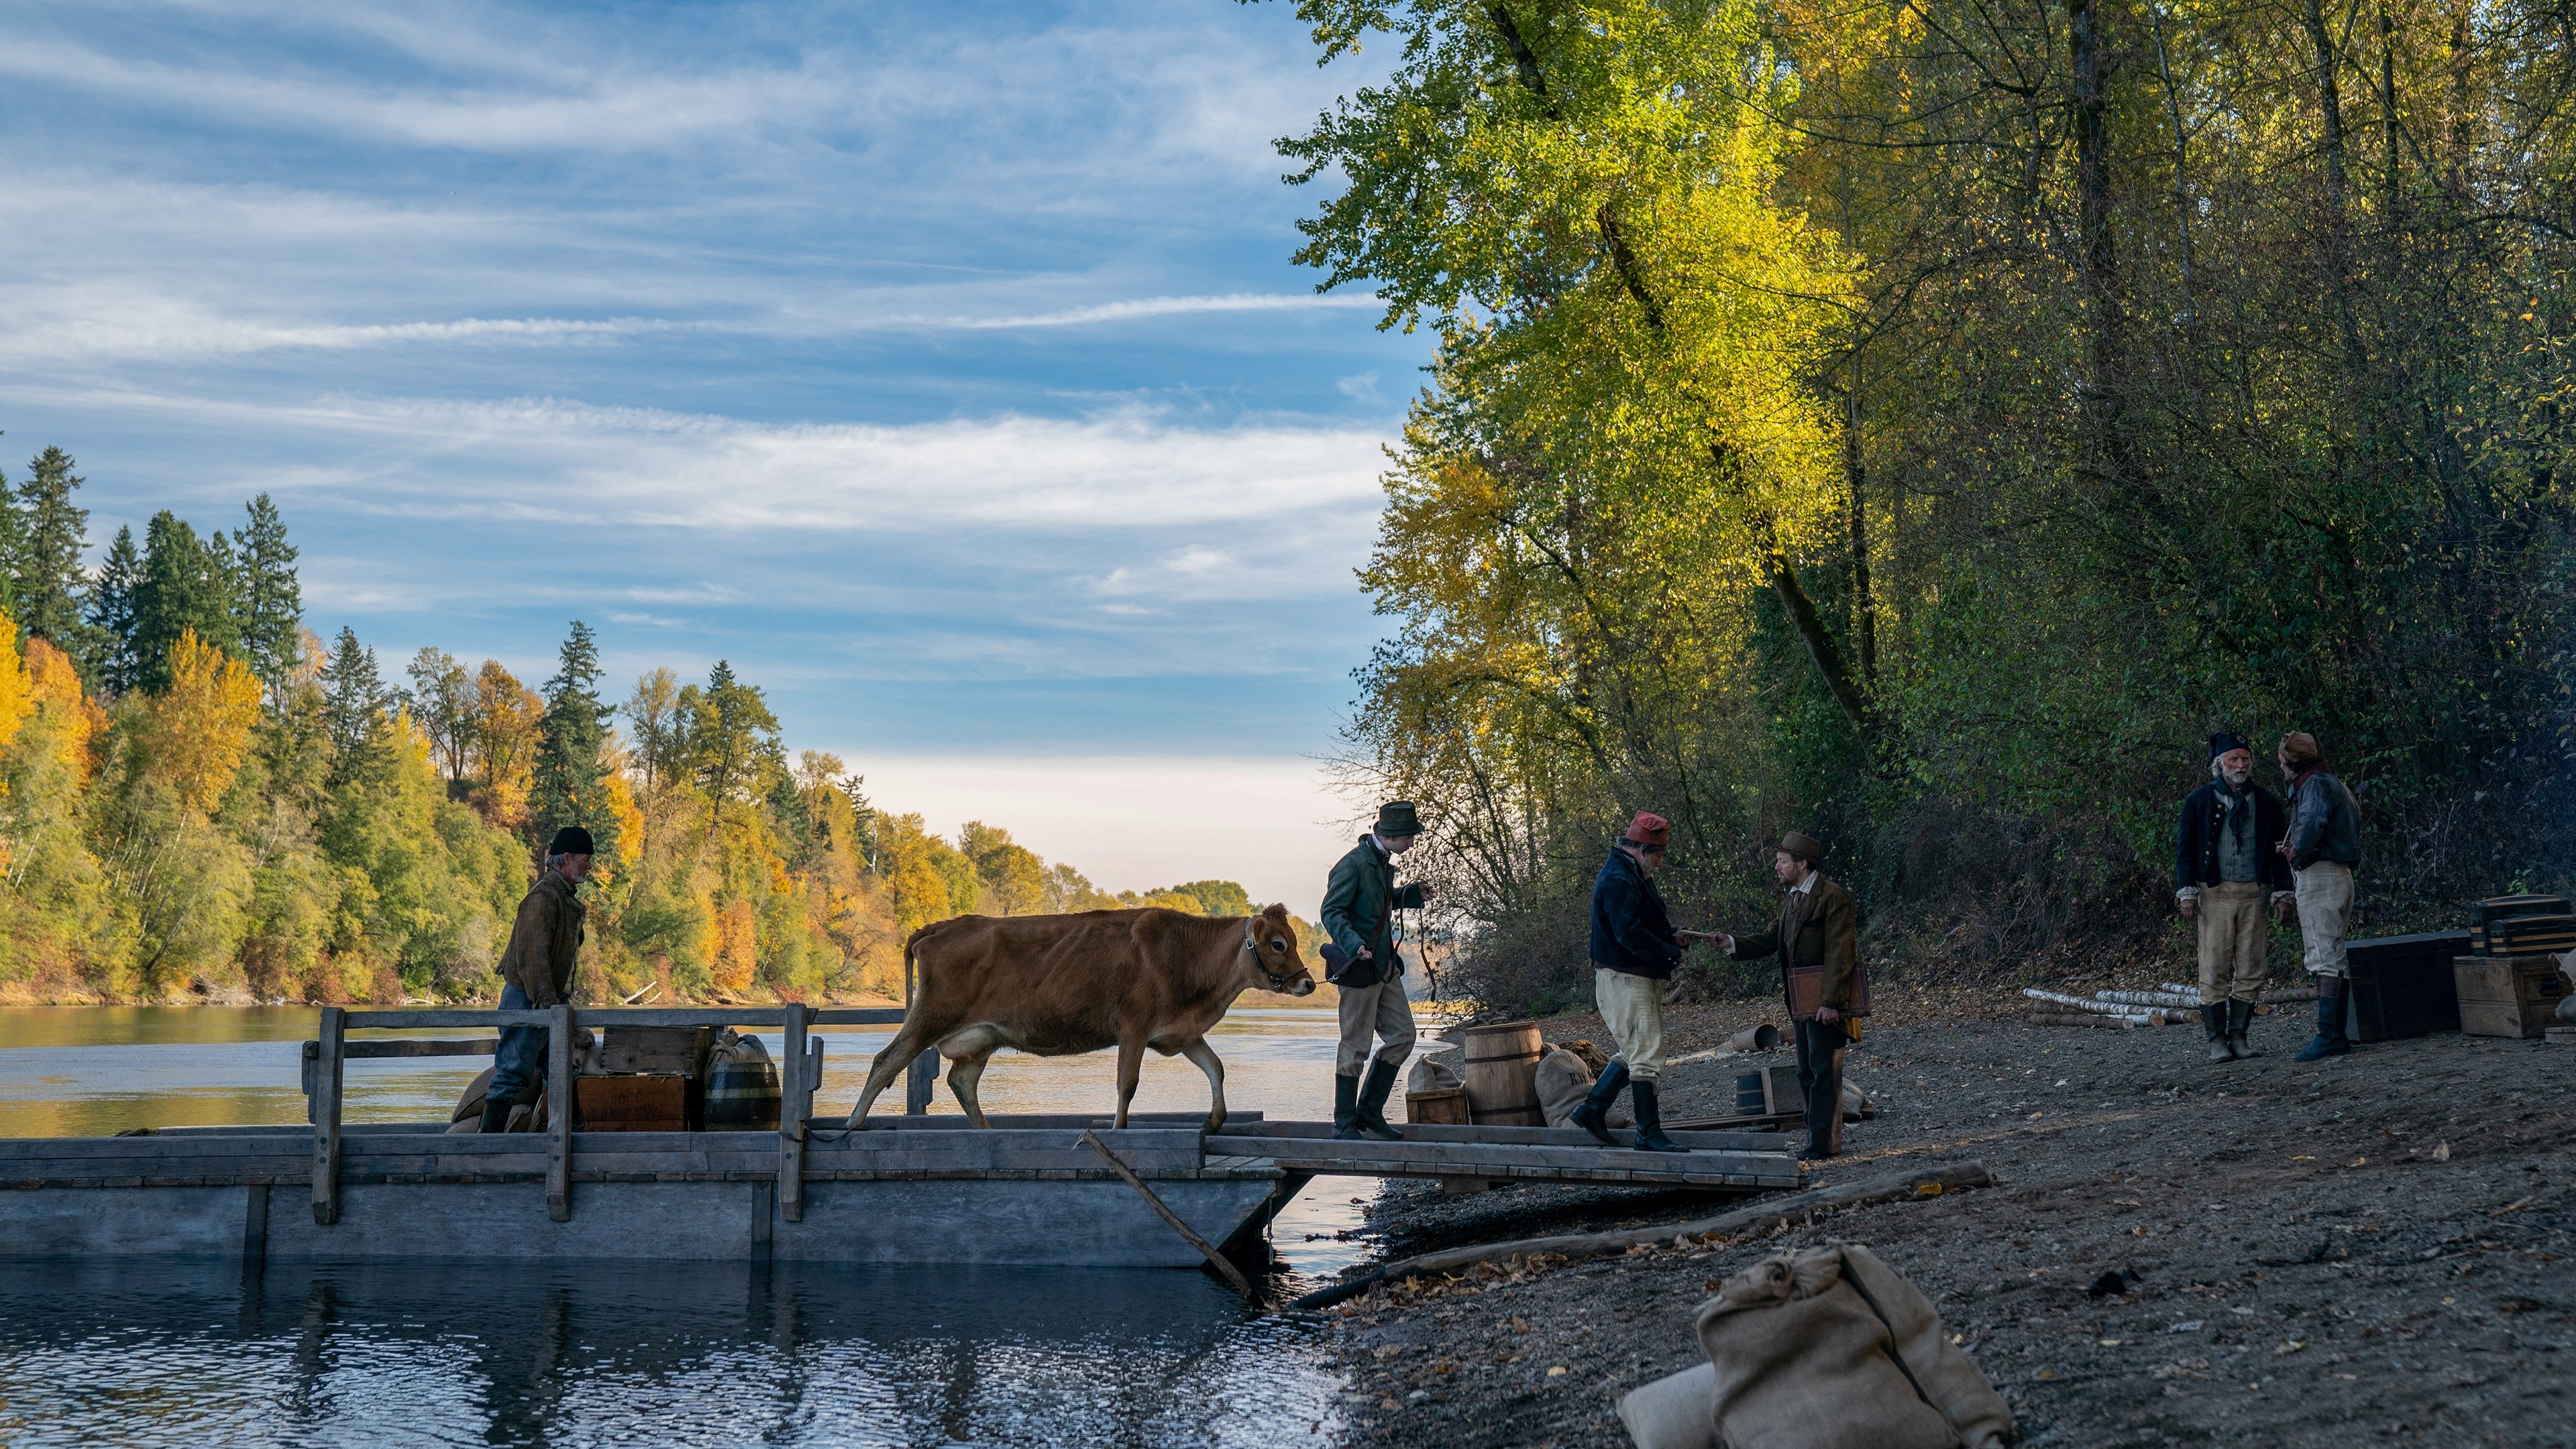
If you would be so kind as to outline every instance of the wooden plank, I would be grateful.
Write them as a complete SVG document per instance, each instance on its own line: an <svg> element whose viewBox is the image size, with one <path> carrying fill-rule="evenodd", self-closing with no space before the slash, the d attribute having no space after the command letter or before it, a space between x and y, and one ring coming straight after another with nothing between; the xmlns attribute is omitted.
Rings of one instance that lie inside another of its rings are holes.
<svg viewBox="0 0 2576 1449"><path fill-rule="evenodd" d="M820 1026L900 1025L907 1015L903 1008L828 1008L816 1010L812 1013L813 1025Z"/></svg>
<svg viewBox="0 0 2576 1449"><path fill-rule="evenodd" d="M808 1058L807 1008L799 1002L784 1006L780 1130L778 1150L778 1210L782 1222L801 1222L803 1215L802 1179L807 1118L810 1114L813 1068Z"/></svg>
<svg viewBox="0 0 2576 1449"><path fill-rule="evenodd" d="M1663 1177L1691 1171L1733 1171L1787 1160L1784 1154L1748 1152L1649 1153L1641 1150L1517 1143L1398 1142L1282 1139L1226 1133L1209 1136L1206 1145L1208 1152L1272 1156L1284 1163L1338 1163L1365 1172L1380 1167L1449 1167L1463 1176L1474 1165L1499 1162L1558 1169L1644 1171Z"/></svg>
<svg viewBox="0 0 2576 1449"><path fill-rule="evenodd" d="M572 1012L569 1004L558 1004L550 1013L547 1101L549 1105L547 1179L548 1214L552 1222L567 1222L571 1216L570 1176L572 1165L572 1131L575 1108L571 1088Z"/></svg>
<svg viewBox="0 0 2576 1449"><path fill-rule="evenodd" d="M578 1014L585 1024L612 1029L618 1025L673 1027L770 1027L784 1025L780 1007L644 1007L640 1008L586 1008ZM423 1009L348 1012L346 1027L350 1030L408 1030L519 1025L548 1026L552 1014L545 1010ZM902 1008L831 1008L811 1012L809 1025L833 1027L895 1025L905 1019Z"/></svg>
<svg viewBox="0 0 2576 1449"><path fill-rule="evenodd" d="M1232 1285L1248 1299L1258 1304L1259 1294L1236 1266L1168 1207L1140 1177L1090 1130L1085 1130L1077 1140L1107 1162L1126 1183L1140 1195L1155 1212L1205 1258Z"/></svg>
<svg viewBox="0 0 2576 1449"><path fill-rule="evenodd" d="M340 1127L346 1013L339 1007L323 1007L320 1014L313 1100L314 1135L310 1174L313 1218L317 1225L328 1226L337 1222L339 1214L338 1173L341 1152Z"/></svg>
<svg viewBox="0 0 2576 1449"><path fill-rule="evenodd" d="M311 1152L313 1133L287 1128L262 1137L231 1138L147 1136L0 1140L0 1163L57 1159L130 1157L141 1160L170 1156L212 1157L305 1154Z"/></svg>
<svg viewBox="0 0 2576 1449"><path fill-rule="evenodd" d="M345 1041L343 1053L345 1059L421 1058L463 1056L486 1056L496 1054L498 1038L473 1039L374 1039Z"/></svg>
<svg viewBox="0 0 2576 1449"><path fill-rule="evenodd" d="M472 1027L547 1026L553 1021L553 1011L538 1009L508 1011L472 1009L426 1009L422 1010L345 1012L344 1029L446 1029Z"/></svg>
<svg viewBox="0 0 2576 1449"><path fill-rule="evenodd" d="M273 1181L309 1182L315 1158L304 1150L256 1156L51 1159L0 1164L0 1183L18 1186L109 1178L155 1179L168 1178L206 1179L226 1182Z"/></svg>
<svg viewBox="0 0 2576 1449"><path fill-rule="evenodd" d="M1432 1124L1406 1124L1401 1127L1406 1142L1439 1143L1484 1143L1579 1147L1589 1150L1608 1150L1581 1129L1495 1126L1459 1126ZM1794 1145L1790 1134L1763 1132L1673 1132L1674 1140L1695 1150L1736 1151L1786 1151ZM1332 1140L1330 1123L1291 1120L1241 1121L1230 1113L1224 1135Z"/></svg>
<svg viewBox="0 0 2576 1449"><path fill-rule="evenodd" d="M907 1131L1056 1130L1077 1132L1086 1129L1110 1132L1111 1113L987 1114L988 1129L972 1129L961 1115L870 1115L859 1130L868 1132ZM1206 1120L1206 1111L1181 1112L1130 1112L1127 1131L1163 1127L1196 1128ZM1228 1109L1227 1127L1263 1122L1262 1112ZM814 1127L838 1131L849 1128L847 1118L816 1118ZM1329 1123L1318 1135L1329 1136Z"/></svg>
<svg viewBox="0 0 2576 1449"><path fill-rule="evenodd" d="M251 1183L245 1187L245 1213L241 1264L246 1275L256 1278L265 1262L268 1225L269 1183Z"/></svg>

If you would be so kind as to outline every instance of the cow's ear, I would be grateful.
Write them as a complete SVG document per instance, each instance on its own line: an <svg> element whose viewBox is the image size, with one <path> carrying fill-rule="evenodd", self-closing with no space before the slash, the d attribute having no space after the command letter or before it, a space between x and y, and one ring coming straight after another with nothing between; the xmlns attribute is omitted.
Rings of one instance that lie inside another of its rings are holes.
<svg viewBox="0 0 2576 1449"><path fill-rule="evenodd" d="M1288 918L1288 910L1282 903L1273 903L1263 909L1262 915L1285 923Z"/></svg>

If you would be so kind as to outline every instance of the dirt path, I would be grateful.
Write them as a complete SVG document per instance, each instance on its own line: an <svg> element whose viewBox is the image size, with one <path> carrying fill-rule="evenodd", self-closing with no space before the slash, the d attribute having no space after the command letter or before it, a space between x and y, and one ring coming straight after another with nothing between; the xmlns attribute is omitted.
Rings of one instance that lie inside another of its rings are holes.
<svg viewBox="0 0 2576 1449"><path fill-rule="evenodd" d="M1922 1002L1888 1014L1848 1062L1880 1114L1846 1129L1851 1155L1810 1176L1828 1184L1943 1160L1982 1159L1999 1181L1987 1190L1863 1210L1753 1244L1647 1253L1370 1297L1338 1309L1336 1336L1354 1373L1353 1443L1396 1446L1624 1446L1616 1394L1697 1360L1692 1318L1711 1281L1780 1248L1837 1238L1868 1243L1921 1286L2015 1410L2026 1444L2079 1446L2225 1443L2346 1448L2359 1441L2576 1446L2576 1048L2444 1036L2374 1047L2308 1067L2287 1059L2307 1035L2304 1013L2259 1020L2260 1060L2209 1066L2197 1028L2090 1031L1951 1018ZM1532 1186L1448 1200L1410 1185L1384 1196L1370 1224L1391 1252L1708 1214L1706 1198ZM1730 1095L1734 1061L1678 1069L1667 1092L1676 1115ZM1673 1035L1715 1041L1747 1008L1704 1008ZM2094 1298L2086 1287L2116 1271L2135 1275L2129 1293ZM1549 1021L1551 1041L1598 1023Z"/></svg>

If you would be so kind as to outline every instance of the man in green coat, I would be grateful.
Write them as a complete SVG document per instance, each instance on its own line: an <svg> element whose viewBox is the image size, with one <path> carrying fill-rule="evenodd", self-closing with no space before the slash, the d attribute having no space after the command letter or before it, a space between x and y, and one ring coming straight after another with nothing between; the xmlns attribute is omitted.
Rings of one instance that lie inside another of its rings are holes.
<svg viewBox="0 0 2576 1449"><path fill-rule="evenodd" d="M1403 984L1404 963L1395 949L1392 916L1397 908L1420 908L1432 898L1432 887L1421 882L1396 888L1393 859L1414 847L1422 827L1411 801L1384 803L1374 826L1332 869L1321 908L1321 924L1327 936L1328 979L1338 988L1341 1035L1336 1062L1335 1138L1350 1140L1366 1136L1395 1141L1402 1135L1387 1122L1383 1111L1398 1071L1415 1046L1416 1030ZM1380 1043L1371 1066L1372 1037Z"/></svg>
<svg viewBox="0 0 2576 1449"><path fill-rule="evenodd" d="M586 908L576 892L592 865L593 841L586 829L571 825L559 830L549 845L545 867L521 903L499 969L505 985L499 1003L501 1010L551 1009L567 1000L584 932ZM550 1033L545 1027L511 1026L502 1030L486 1095L482 1132L505 1132L512 1108L535 1100L544 1076Z"/></svg>
<svg viewBox="0 0 2576 1449"><path fill-rule="evenodd" d="M1775 876L1785 889L1775 927L1763 934L1739 937L1720 934L1718 944L1736 960L1775 955L1780 959L1786 1004L1793 1019L1799 1078L1804 1100L1807 1141L1802 1156L1829 1159L1841 1151L1843 1055L1850 1042L1858 1037L1858 1018L1867 1013L1867 995L1856 954L1857 910L1848 892L1820 872L1821 844L1812 837L1794 830L1783 837L1774 851Z"/></svg>

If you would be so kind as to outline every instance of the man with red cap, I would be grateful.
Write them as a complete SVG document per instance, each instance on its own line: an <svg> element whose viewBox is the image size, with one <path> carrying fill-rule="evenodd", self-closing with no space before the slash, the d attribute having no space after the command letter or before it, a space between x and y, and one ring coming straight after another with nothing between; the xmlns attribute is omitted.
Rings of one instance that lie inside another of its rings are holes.
<svg viewBox="0 0 2576 1449"><path fill-rule="evenodd" d="M1804 1099L1807 1140L1802 1156L1827 1159L1840 1153L1843 1055L1857 1033L1858 1018L1868 1014L1867 987L1857 961L1857 909L1848 892L1820 872L1821 843L1802 832L1790 831L1773 850L1775 877L1785 889L1774 930L1754 937L1716 936L1719 946L1739 961L1777 954L1783 970L1784 994L1794 1025L1799 1080Z"/></svg>
<svg viewBox="0 0 2576 1449"><path fill-rule="evenodd" d="M1607 1112L1624 1085L1632 1092L1638 1149L1662 1152L1689 1151L1666 1136L1660 1121L1659 1080L1664 1058L1661 1012L1663 988L1684 953L1683 935L1671 925L1663 899L1651 879L1665 862L1670 826L1663 817L1641 810L1614 845L1597 878L1592 901L1590 957L1595 969L1596 1006L1620 1050L1570 1119L1607 1145L1619 1145L1607 1130Z"/></svg>

